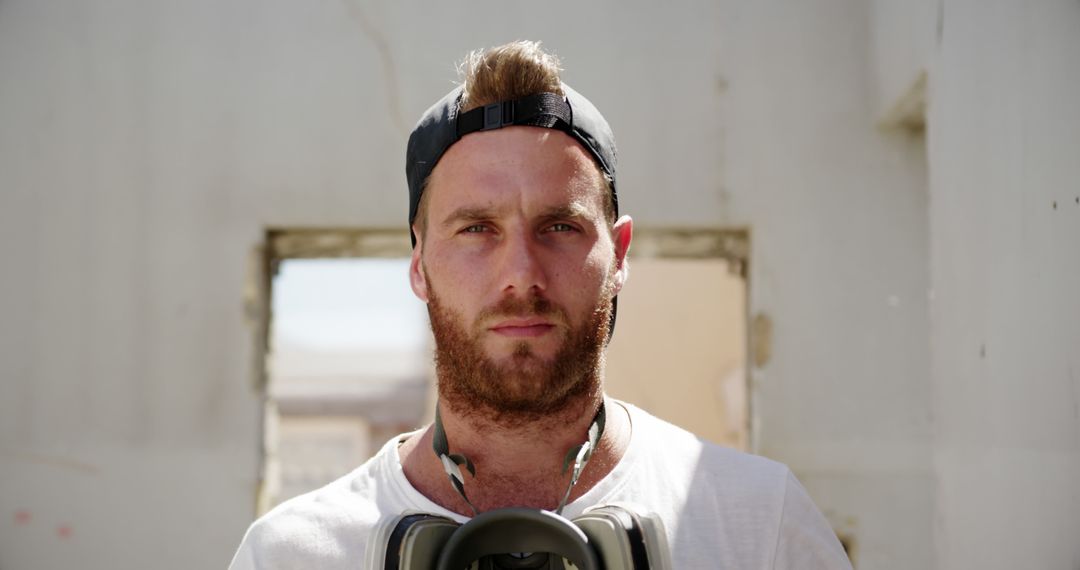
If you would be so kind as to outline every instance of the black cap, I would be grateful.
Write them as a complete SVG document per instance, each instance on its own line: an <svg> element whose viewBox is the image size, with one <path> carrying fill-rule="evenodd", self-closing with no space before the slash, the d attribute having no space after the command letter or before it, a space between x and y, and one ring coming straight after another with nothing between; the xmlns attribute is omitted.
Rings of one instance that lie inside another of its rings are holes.
<svg viewBox="0 0 1080 570"><path fill-rule="evenodd" d="M410 234L414 247L416 240L411 230L426 181L437 163L448 148L467 134L514 125L545 127L564 131L586 148L610 181L615 214L618 215L618 202L615 187L617 157L614 136L609 125L597 109L584 97L563 83L564 96L550 93L542 93L512 101L506 101L476 108L463 114L459 112L463 87L455 88L426 111L412 132L408 142L406 171L409 188L409 216Z"/></svg>

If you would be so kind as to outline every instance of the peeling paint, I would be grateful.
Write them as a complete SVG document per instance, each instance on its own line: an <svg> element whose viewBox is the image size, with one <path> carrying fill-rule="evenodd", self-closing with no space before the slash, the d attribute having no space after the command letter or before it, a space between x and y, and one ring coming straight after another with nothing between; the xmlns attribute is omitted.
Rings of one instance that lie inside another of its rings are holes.
<svg viewBox="0 0 1080 570"><path fill-rule="evenodd" d="M412 130L405 119L400 105L401 97L397 69L388 41L383 31L390 27L374 25L357 1L343 0L350 14L361 30L373 43L380 60L380 64L384 79L383 83L386 93L389 115L396 129L405 136Z"/></svg>

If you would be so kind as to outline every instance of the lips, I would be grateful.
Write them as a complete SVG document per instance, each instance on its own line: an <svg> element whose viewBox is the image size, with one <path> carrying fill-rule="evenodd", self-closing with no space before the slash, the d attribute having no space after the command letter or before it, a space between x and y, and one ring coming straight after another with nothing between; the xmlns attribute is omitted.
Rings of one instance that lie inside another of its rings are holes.
<svg viewBox="0 0 1080 570"><path fill-rule="evenodd" d="M497 334L504 336L518 338L524 338L537 337L546 334L554 329L556 325L547 319L539 318L519 318L499 321L488 329Z"/></svg>

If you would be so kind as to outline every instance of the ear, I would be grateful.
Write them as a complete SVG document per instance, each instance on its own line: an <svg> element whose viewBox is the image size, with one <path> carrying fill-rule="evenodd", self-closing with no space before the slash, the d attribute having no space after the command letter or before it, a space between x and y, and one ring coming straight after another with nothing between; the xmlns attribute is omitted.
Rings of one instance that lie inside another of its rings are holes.
<svg viewBox="0 0 1080 570"><path fill-rule="evenodd" d="M628 216L624 215L615 222L612 229L612 237L614 244L614 248L616 259L616 271L613 277L614 281L614 294L616 295L620 292L628 277L629 268L627 255L632 241L633 225L632 219Z"/></svg>
<svg viewBox="0 0 1080 570"><path fill-rule="evenodd" d="M426 275L423 269L422 258L422 254L423 246L419 231L414 227L413 231L417 241L413 248L409 270L410 284L415 295L424 303L428 303L428 285Z"/></svg>

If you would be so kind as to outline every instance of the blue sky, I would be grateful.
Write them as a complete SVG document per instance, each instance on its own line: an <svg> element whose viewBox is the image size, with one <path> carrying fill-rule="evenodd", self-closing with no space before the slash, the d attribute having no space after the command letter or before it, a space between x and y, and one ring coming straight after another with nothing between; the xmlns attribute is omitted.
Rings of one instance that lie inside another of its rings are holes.
<svg viewBox="0 0 1080 570"><path fill-rule="evenodd" d="M297 259L284 261L273 282L271 347L300 346L306 349L336 351L355 349L398 350L423 349L429 333L425 305L414 296L408 282L408 259L353 258L349 259Z"/></svg>

